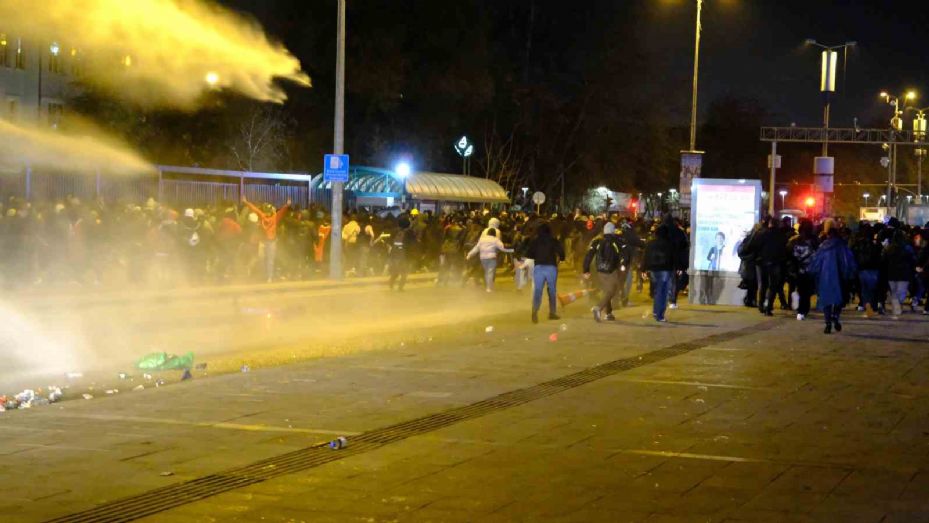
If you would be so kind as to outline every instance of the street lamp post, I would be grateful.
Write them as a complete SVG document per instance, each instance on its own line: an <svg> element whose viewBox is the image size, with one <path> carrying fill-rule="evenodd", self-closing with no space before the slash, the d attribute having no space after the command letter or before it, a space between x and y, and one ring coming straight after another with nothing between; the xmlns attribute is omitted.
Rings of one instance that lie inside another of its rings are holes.
<svg viewBox="0 0 929 523"><path fill-rule="evenodd" d="M400 179L401 183L401 210L407 210L406 207L407 193L406 184L407 180L412 173L412 168L409 163L402 161L396 165L394 171Z"/></svg>
<svg viewBox="0 0 929 523"><path fill-rule="evenodd" d="M696 16L695 37L692 96L692 108L690 128L689 147L690 152L696 151L696 127L697 117L698 95L699 63L700 42L702 27L702 10L703 0L696 0Z"/></svg>
<svg viewBox="0 0 929 523"><path fill-rule="evenodd" d="M344 154L344 116L345 94L345 51L346 29L346 0L338 0L337 45L336 78L335 114L334 123L334 154L339 155ZM331 187L332 198L331 213L332 239L330 243L330 279L342 279L342 246L341 241L343 194L343 182L332 182Z"/></svg>
<svg viewBox="0 0 929 523"><path fill-rule="evenodd" d="M906 110L906 102L917 99L917 93L914 91L909 91L904 94L902 98L903 102L903 109L900 108L901 102L901 97L891 95L885 91L880 93L880 97L887 103L894 107L894 115L890 120L892 131L902 131L903 122L902 116ZM896 136L890 144L889 159L890 160L887 193L887 206L890 207L894 205L895 194L896 190L897 164L897 151Z"/></svg>
<svg viewBox="0 0 929 523"><path fill-rule="evenodd" d="M782 188L779 192L780 197L781 195L782 203L782 211L785 207L785 198L788 193L788 191Z"/></svg>
<svg viewBox="0 0 929 523"><path fill-rule="evenodd" d="M929 107L918 109L911 109L916 111L917 115L913 122L914 136L914 140L918 142L925 140L927 133L927 120L925 114ZM917 192L920 206L922 203L922 168L923 158L926 154L926 149L918 147L914 150L917 157Z"/></svg>
<svg viewBox="0 0 929 523"><path fill-rule="evenodd" d="M869 206L868 205L868 201L871 195L867 192L866 192L862 195L865 201L865 207Z"/></svg>
<svg viewBox="0 0 929 523"><path fill-rule="evenodd" d="M845 54L846 62L848 49L856 46L858 42L852 41L846 42L840 45L828 46L821 44L814 39L810 38L805 41L805 44L817 47L823 50L822 56L821 75L821 91L824 97L824 110L823 114L824 130L828 131L830 116L831 98L831 94L835 92L835 82L838 58L837 50L842 49ZM825 132L824 137L822 154L823 158L828 156L828 132Z"/></svg>

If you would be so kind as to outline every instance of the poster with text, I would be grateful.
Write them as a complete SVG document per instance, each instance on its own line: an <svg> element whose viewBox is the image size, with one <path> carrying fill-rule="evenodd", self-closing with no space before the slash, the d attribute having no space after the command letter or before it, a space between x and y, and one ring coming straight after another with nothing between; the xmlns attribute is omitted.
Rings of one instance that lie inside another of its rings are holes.
<svg viewBox="0 0 929 523"><path fill-rule="evenodd" d="M757 218L759 189L757 185L734 182L730 184L706 184L698 182L695 193L695 203L694 244L694 270L721 272L738 272L740 264L738 250L743 240L756 223Z"/></svg>

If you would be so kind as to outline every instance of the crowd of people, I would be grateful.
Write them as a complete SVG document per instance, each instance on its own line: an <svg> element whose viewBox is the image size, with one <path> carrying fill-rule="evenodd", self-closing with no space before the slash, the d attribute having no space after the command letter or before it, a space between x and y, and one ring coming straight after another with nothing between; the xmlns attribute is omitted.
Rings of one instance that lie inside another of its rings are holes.
<svg viewBox="0 0 929 523"><path fill-rule="evenodd" d="M592 311L595 321L614 321L613 308L628 305L633 285L640 291L648 281L654 320L663 323L688 285L689 225L668 215L659 221L580 213L543 217L533 213L480 210L464 210L440 214L418 211L373 213L362 210L345 213L341 231L333 231L328 211L319 207L297 208L288 203L279 208L246 200L203 208L175 208L150 199L141 205L86 204L74 198L38 205L12 198L0 205L0 275L6 288L48 284L165 286L310 279L328 274L329 242L342 241L347 276L387 275L391 289L403 290L409 273L435 271L437 286L476 284L493 293L497 274L513 275L518 290L532 285L532 319L536 322L547 290L550 319L556 319L558 267L569 266L588 280L589 287L600 291ZM827 332L842 330L841 310L851 302L868 316L889 314L896 319L907 309L929 314L925 304L929 282L929 228L910 227L892 218L885 224L859 223L854 230L842 221L778 220L767 216L739 244L741 287L747 291L744 304L772 316L776 301L803 321L810 313L815 295L817 307L824 312Z"/></svg>

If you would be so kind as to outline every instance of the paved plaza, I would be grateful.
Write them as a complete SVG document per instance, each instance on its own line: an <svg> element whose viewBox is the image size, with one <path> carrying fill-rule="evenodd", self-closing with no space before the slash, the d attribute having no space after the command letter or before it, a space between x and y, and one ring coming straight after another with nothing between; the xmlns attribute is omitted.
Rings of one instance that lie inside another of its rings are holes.
<svg viewBox="0 0 929 523"><path fill-rule="evenodd" d="M642 318L646 306L642 295L612 323L595 324L583 303L569 306L562 321L530 325L525 298L506 287L491 297L493 316L456 318L415 329L381 330L367 350L296 359L292 363L261 366L256 352L252 372L199 373L191 380L163 387L0 414L0 480L2 521L149 521L153 522L478 521L815 521L866 522L929 521L929 321L911 314L900 320L868 320L849 313L842 333L825 337L818 319L800 323L783 313L771 320L744 308L683 306L665 326ZM425 284L402 295L406 303L435 294L435 290ZM348 446L339 451L319 446L341 435ZM452 299L484 293L457 289L447 291ZM370 289L374 301L392 299L385 289Z"/></svg>

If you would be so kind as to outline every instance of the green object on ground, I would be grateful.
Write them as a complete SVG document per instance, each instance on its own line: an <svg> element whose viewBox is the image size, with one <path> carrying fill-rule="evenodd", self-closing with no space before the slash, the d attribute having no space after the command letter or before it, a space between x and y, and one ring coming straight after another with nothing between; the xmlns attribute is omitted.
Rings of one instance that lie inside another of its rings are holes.
<svg viewBox="0 0 929 523"><path fill-rule="evenodd" d="M164 352L151 353L143 357L137 364L137 368L145 370L166 370L189 369L193 367L194 355L191 351L182 356L170 355Z"/></svg>

